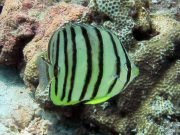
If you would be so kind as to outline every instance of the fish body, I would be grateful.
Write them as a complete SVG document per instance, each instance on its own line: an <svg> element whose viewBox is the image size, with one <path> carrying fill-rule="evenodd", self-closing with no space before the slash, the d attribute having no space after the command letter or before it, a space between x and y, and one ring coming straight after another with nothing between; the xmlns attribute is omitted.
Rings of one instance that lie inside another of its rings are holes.
<svg viewBox="0 0 180 135"><path fill-rule="evenodd" d="M44 74L48 74L40 78L40 82L42 79L47 81L48 77L49 94L51 101L56 105L64 106L76 104L84 101L87 104L95 104L100 103L106 101L119 93L128 86L128 85L139 73L138 69L130 59L125 49L121 43L117 36L107 29L102 27L84 24L76 23L69 23L55 31L51 38L49 42L48 49L47 58L41 57L47 67L43 69Z"/></svg>

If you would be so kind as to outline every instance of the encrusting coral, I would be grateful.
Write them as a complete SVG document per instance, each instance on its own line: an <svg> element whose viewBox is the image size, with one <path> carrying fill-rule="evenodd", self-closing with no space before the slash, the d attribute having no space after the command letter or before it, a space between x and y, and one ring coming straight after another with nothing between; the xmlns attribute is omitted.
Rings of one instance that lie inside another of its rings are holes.
<svg viewBox="0 0 180 135"><path fill-rule="evenodd" d="M5 7L4 5L3 11L0 17L1 18L0 39L0 64L4 64L9 65L16 64L22 60L22 55L23 57L22 51L23 47L32 39L36 32L38 25L34 19L27 16L26 11L20 12L17 11L20 7L18 2L16 1L11 2L11 1L6 0L5 3Z"/></svg>

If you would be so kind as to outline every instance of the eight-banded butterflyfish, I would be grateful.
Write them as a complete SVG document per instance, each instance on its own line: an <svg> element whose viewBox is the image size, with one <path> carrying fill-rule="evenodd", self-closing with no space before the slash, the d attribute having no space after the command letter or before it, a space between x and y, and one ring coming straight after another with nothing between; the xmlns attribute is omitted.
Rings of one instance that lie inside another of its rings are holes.
<svg viewBox="0 0 180 135"><path fill-rule="evenodd" d="M44 78L44 82L49 83L49 95L51 100L55 105L59 105L63 106L76 104L82 102L86 104L95 104L104 102L116 95L126 88L129 83L139 74L139 70L130 59L124 47L118 37L109 30L103 27L84 24L78 23L69 23L55 31L51 38L49 42L48 49L46 56L41 57L43 61L48 66L43 67Z"/></svg>

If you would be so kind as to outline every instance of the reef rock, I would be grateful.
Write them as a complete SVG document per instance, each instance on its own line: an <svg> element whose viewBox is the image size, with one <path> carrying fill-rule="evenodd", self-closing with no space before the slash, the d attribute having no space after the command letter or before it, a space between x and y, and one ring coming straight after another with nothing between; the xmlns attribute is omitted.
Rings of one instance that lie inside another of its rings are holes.
<svg viewBox="0 0 180 135"><path fill-rule="evenodd" d="M22 50L24 47L33 37L35 35L38 24L35 19L29 16L27 10L20 10L24 7L20 7L22 6L22 2L21 4L20 1L12 1L6 0L4 6L2 14L0 16L1 21L0 24L0 49L0 64L3 64L10 65L19 63L22 59L23 53L22 55Z"/></svg>
<svg viewBox="0 0 180 135"><path fill-rule="evenodd" d="M37 59L42 52L46 51L49 40L53 32L67 22L74 21L83 21L89 23L96 23L107 27L116 33L120 38L127 49L130 56L133 59L140 70L140 74L123 92L104 104L83 106L80 111L76 112L88 128L100 128L103 133L108 132L113 135L124 134L158 134L168 134L177 133L180 124L179 119L180 107L179 109L180 97L180 23L178 21L177 4L171 3L169 8L163 1L157 2L149 0L90 0L89 7L89 8L74 4L69 4L62 2L54 4L50 4L46 1L44 4L42 0L22 0L21 2L17 0L10 2L10 0L6 0L5 7L0 17L2 21L0 23L0 64L18 64L24 60L25 65L22 76L26 84L31 90L35 89L38 84L38 80ZM30 122L32 118L32 113L27 113L27 109L19 109L18 112L28 116L27 119L20 120L18 116L13 119L16 124L25 129L20 132L25 135L30 133L39 134L55 134L58 132L51 130L58 122L59 118L55 115L47 121L42 119L43 115L38 114L42 112L35 112L35 118ZM48 100L48 92L38 89L35 91L35 100L44 105L46 100ZM75 1L81 4L89 2L88 0ZM0 126L4 131L9 130L0 123ZM73 0L70 2L76 2Z"/></svg>
<svg viewBox="0 0 180 135"><path fill-rule="evenodd" d="M32 82L32 84L36 83L37 79L34 78L38 78L38 74L35 74L34 71L37 71L37 66L35 63L39 54L47 50L47 46L50 38L53 32L57 29L65 24L65 23L70 22L77 21L81 16L87 12L89 12L88 8L76 5L63 3L60 3L48 8L48 11L46 8L46 11L42 12L44 18L40 21L38 30L35 37L33 39L24 49L24 55L26 62L30 63L34 63L34 66L31 65L33 64L27 64L24 74L24 80L26 80L26 82Z"/></svg>
<svg viewBox="0 0 180 135"><path fill-rule="evenodd" d="M37 84L38 76L37 70L37 66L35 63L39 53L45 51L48 44L49 39L53 32L59 27L70 21L77 21L81 16L87 12L89 12L88 8L83 7L79 5L69 4L63 3L57 3L49 7L47 4L40 0L38 1L33 0L13 1L6 0L2 14L0 17L2 21L1 20L0 35L1 35L0 42L0 64L12 65L13 64L18 64L22 62L22 58L24 58L25 62L28 63L25 69L23 77L27 85L32 84ZM24 56L22 51L24 48ZM26 43L31 42L28 44Z"/></svg>
<svg viewBox="0 0 180 135"><path fill-rule="evenodd" d="M115 134L169 134L178 133L178 129L180 125L179 119L180 107L179 109L180 97L180 60L180 23L174 18L174 14L170 16L166 14L153 13L148 15L146 7L142 7L143 10L139 10L136 22L136 33L142 40L133 45L129 49L129 53L132 58L140 69L140 74L136 80L130 85L126 89L124 92L118 95L115 101L110 101L109 105L106 107L103 105L90 106L86 107L84 112L82 116L86 121L88 120L92 122L105 129L108 129ZM143 38L146 33L148 38ZM150 34L152 32L153 36ZM149 30L152 30L150 33Z"/></svg>
<svg viewBox="0 0 180 135"><path fill-rule="evenodd" d="M19 132L21 130L28 126L31 121L34 117L34 113L37 108L39 107L37 103L35 102L34 101L30 95L31 94L29 90L25 88L25 86L19 76L17 69L15 68L0 65L0 92L1 90L0 97L0 135L17 135Z"/></svg>

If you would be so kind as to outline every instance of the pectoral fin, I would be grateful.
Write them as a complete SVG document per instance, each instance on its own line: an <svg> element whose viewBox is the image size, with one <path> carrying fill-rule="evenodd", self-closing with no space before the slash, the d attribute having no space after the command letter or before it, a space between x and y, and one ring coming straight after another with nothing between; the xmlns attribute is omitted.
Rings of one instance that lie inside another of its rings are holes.
<svg viewBox="0 0 180 135"><path fill-rule="evenodd" d="M41 55L38 59L37 63L38 67L39 75L39 83L38 87L41 89L45 89L49 83L50 77L49 79L48 68L50 64L48 61L46 61Z"/></svg>

